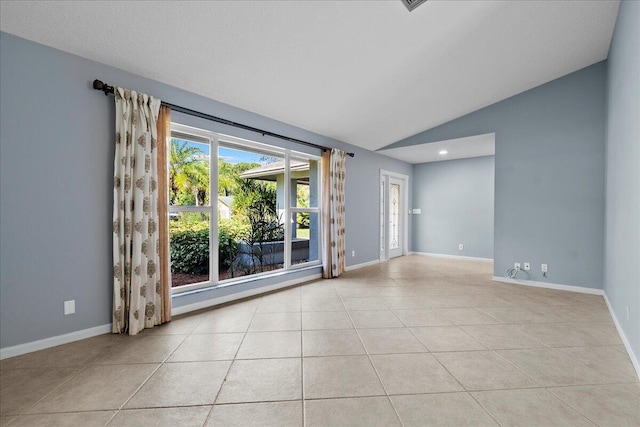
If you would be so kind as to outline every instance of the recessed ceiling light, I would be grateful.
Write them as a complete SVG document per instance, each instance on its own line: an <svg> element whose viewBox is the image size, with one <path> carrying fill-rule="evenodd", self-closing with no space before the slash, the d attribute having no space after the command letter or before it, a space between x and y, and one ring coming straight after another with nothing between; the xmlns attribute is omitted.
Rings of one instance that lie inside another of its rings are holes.
<svg viewBox="0 0 640 427"><path fill-rule="evenodd" d="M445 155L449 152L446 150L440 150L439 153L441 155Z"/></svg>

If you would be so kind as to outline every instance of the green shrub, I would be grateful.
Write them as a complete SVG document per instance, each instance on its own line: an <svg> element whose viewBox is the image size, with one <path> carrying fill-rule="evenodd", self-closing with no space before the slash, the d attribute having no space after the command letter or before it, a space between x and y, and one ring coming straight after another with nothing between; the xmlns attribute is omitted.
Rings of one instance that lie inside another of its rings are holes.
<svg viewBox="0 0 640 427"><path fill-rule="evenodd" d="M172 272L199 275L206 274L209 269L209 225L208 221L195 221L175 220L170 223L170 244L171 266Z"/></svg>

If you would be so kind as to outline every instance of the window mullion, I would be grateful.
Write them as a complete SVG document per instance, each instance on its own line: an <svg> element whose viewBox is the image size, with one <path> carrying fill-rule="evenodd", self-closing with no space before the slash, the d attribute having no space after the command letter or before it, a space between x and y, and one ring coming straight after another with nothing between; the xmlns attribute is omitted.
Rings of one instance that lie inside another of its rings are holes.
<svg viewBox="0 0 640 427"><path fill-rule="evenodd" d="M218 139L215 135L210 138L210 198L211 211L210 232L210 252L209 256L210 264L210 280L213 285L217 285L219 281L219 259L218 218L218 172Z"/></svg>
<svg viewBox="0 0 640 427"><path fill-rule="evenodd" d="M291 195L290 162L290 153L287 151L285 155L284 182L285 194L284 201L285 199L284 237L284 268L288 270L291 266L291 244L292 240L291 235Z"/></svg>

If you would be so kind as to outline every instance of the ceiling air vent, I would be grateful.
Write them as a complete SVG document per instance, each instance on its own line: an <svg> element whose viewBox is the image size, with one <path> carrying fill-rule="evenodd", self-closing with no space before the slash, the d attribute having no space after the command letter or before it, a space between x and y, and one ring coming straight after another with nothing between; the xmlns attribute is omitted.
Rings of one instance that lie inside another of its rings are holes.
<svg viewBox="0 0 640 427"><path fill-rule="evenodd" d="M428 0L402 0L402 2L407 8L410 12L414 10L416 8L423 3L427 1Z"/></svg>

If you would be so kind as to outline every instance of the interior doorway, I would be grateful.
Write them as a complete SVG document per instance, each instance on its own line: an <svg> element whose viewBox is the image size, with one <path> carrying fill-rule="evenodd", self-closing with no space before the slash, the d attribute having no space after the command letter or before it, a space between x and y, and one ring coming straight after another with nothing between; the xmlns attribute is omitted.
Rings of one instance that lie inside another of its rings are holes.
<svg viewBox="0 0 640 427"><path fill-rule="evenodd" d="M401 174L380 169L380 211L379 215L380 221L380 261L382 261L408 254L408 176Z"/></svg>

